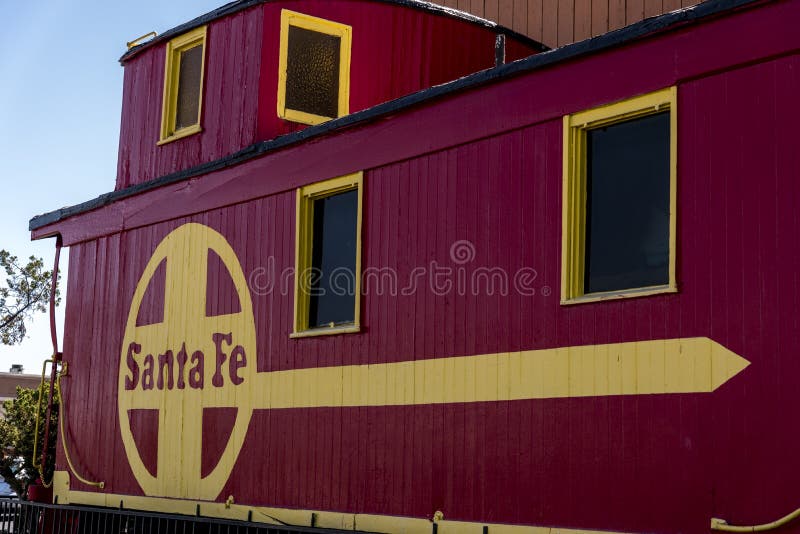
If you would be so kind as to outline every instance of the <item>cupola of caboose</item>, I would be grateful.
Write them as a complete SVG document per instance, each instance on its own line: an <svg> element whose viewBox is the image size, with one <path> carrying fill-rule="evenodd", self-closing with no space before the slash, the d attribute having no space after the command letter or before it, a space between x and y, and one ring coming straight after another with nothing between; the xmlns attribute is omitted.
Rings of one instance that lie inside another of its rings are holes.
<svg viewBox="0 0 800 534"><path fill-rule="evenodd" d="M544 45L476 16L414 0L297 0L285 1L238 0L132 48L121 58L125 73L117 184L117 190L227 157L258 143L342 117L415 92L542 51Z"/></svg>

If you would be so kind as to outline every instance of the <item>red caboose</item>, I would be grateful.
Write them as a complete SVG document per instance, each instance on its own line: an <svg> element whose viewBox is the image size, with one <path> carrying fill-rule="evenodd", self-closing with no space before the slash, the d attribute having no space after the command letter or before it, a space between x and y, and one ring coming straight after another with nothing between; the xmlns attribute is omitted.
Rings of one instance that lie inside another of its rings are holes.
<svg viewBox="0 0 800 534"><path fill-rule="evenodd" d="M478 18L416 2L360 0L250 2L236 1L126 52L125 87L116 190L95 200L32 219L33 238L56 236L71 250L64 343L62 430L54 491L58 503L223 518L282 528L311 527L393 533L541 532L545 529L672 533L705 531L772 522L800 506L799 434L783 421L797 399L800 345L796 327L798 198L794 95L800 90L799 0L714 0L555 50Z"/></svg>

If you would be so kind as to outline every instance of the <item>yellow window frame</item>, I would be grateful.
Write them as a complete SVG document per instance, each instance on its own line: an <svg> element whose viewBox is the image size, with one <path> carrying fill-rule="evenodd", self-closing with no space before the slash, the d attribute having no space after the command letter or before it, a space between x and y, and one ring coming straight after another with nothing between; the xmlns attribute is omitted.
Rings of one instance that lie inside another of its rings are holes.
<svg viewBox="0 0 800 534"><path fill-rule="evenodd" d="M161 145L198 133L202 131L201 123L204 86L204 79L205 61L207 50L206 44L207 26L203 26L194 29L171 40L167 43L165 65L160 136L158 144ZM198 112L198 120L196 124L184 128L176 129L177 104L181 57L181 53L200 44L203 48L201 67Z"/></svg>
<svg viewBox="0 0 800 534"><path fill-rule="evenodd" d="M294 328L290 336L294 338L360 332L361 273L362 223L363 172L348 175L297 188L296 209L296 231L294 307ZM353 190L358 190L355 270L354 277L355 285L354 320L352 324L315 328L309 328L308 320L310 304L310 296L304 288L308 288L312 257L314 208L314 200Z"/></svg>
<svg viewBox="0 0 800 534"><path fill-rule="evenodd" d="M647 296L656 294L677 292L676 265L677 126L677 88L673 86L665 89L572 114L563 117L562 257L561 304L574 304L604 300ZM598 293L584 294L585 269L587 179L586 148L587 132L592 129L611 125L669 110L670 114L670 167L669 172L670 188L669 211L669 279L666 285L653 286Z"/></svg>
<svg viewBox="0 0 800 534"><path fill-rule="evenodd" d="M311 125L315 125L349 114L350 76L352 30L350 26L292 11L283 9L281 13L281 22L277 111L278 117L291 121ZM288 55L288 36L290 25L300 28L339 37L340 41L339 87L338 98L338 112L337 117L328 117L291 109L286 107L286 90Z"/></svg>

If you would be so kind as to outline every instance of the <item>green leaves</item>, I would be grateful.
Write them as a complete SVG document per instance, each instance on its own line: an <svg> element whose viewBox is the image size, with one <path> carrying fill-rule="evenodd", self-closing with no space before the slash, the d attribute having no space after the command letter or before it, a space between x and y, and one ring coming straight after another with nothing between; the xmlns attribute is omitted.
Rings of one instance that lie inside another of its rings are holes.
<svg viewBox="0 0 800 534"><path fill-rule="evenodd" d="M37 405L39 389L30 389L17 387L17 398L3 402L5 418L0 420L0 475L19 496L24 495L26 486L40 476L39 470L33 465L33 453ZM48 457L45 469L45 480L50 481L54 468L58 413L58 396L54 394L54 404L50 423ZM43 445L44 423L49 391L49 386L46 382L42 387L42 403L40 411L39 438L39 449L37 456L41 455L41 449Z"/></svg>
<svg viewBox="0 0 800 534"><path fill-rule="evenodd" d="M26 264L20 263L17 257L4 250L0 250L0 267L6 274L5 285L0 285L0 344L11 345L19 343L26 337L26 321L30 319L34 313L47 311L50 298L52 271L45 271L42 259L30 256ZM59 292L56 288L56 301L60 303Z"/></svg>

